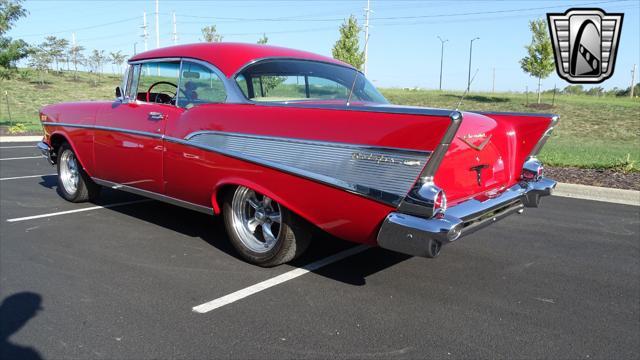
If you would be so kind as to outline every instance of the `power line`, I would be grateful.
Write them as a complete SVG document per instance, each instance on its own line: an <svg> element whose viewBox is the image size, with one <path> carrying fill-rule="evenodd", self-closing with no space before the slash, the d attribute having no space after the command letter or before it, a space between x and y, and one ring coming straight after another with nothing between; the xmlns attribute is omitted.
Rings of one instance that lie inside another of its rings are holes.
<svg viewBox="0 0 640 360"><path fill-rule="evenodd" d="M84 27L71 29L63 30L52 32L40 33L36 34L14 35L12 36L19 37L30 37L45 36L64 33L75 32L83 30L87 30L106 26L118 24L138 19L135 17L131 17L133 18L128 18L111 22L105 23Z"/></svg>

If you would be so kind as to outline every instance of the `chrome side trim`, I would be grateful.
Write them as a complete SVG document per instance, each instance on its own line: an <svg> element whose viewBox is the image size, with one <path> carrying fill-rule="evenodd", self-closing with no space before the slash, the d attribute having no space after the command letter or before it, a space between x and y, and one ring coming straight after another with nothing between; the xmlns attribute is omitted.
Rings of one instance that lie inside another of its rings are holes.
<svg viewBox="0 0 640 360"><path fill-rule="evenodd" d="M131 193L149 198L181 207L196 211L210 215L214 215L213 208L208 207L192 203L157 193L121 184L97 178L92 178L97 184L117 190L120 190Z"/></svg>
<svg viewBox="0 0 640 360"><path fill-rule="evenodd" d="M381 147L321 141L210 131L200 131L192 133L183 139L147 132L110 127L51 122L47 122L43 125L74 127L119 132L162 139L174 143L201 149L268 167L341 189L389 205L397 207L405 196L415 178L419 175L422 164L430 158L431 152L397 148ZM232 142L223 139L235 138ZM265 155L265 150L273 153Z"/></svg>
<svg viewBox="0 0 640 360"><path fill-rule="evenodd" d="M555 127L559 121L559 116L557 115L553 115L550 122L549 126L543 135L533 149L529 157L536 157L539 153L546 142L551 135Z"/></svg>
<svg viewBox="0 0 640 360"><path fill-rule="evenodd" d="M278 137L208 131L199 131L188 135L185 139L165 137L167 141L188 145L279 170L346 190L392 206L398 205L419 173L430 152L378 147Z"/></svg>
<svg viewBox="0 0 640 360"><path fill-rule="evenodd" d="M463 120L462 112L454 111L449 116L451 122L444 135L440 143L433 153L413 186L398 206L398 211L404 213L428 218L433 216L433 202L429 196L432 192L433 185L433 178Z"/></svg>
<svg viewBox="0 0 640 360"><path fill-rule="evenodd" d="M53 122L44 122L41 124L49 126L56 126L76 128L80 128L97 130L110 131L125 133L136 135L144 136L154 138L161 138L165 137L161 134L150 132L141 131L121 128L112 127L96 125L87 125L67 123Z"/></svg>

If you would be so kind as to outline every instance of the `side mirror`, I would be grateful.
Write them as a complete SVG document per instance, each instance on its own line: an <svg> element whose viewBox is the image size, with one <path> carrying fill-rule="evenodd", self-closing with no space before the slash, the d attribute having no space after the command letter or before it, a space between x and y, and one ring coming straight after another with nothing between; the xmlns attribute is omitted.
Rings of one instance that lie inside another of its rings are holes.
<svg viewBox="0 0 640 360"><path fill-rule="evenodd" d="M122 92L119 86L117 88L116 86L115 92L116 98L121 98L122 96Z"/></svg>

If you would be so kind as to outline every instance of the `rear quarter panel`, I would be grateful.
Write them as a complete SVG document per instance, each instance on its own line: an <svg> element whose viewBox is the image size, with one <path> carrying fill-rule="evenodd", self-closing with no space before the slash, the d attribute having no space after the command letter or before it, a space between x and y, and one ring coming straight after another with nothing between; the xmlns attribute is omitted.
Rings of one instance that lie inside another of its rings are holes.
<svg viewBox="0 0 640 360"><path fill-rule="evenodd" d="M378 227L385 217L394 207L338 188L267 167L181 144L166 142L165 171L165 187L168 195L202 205L220 209L215 195L222 186L233 184L245 185L268 195L296 213L331 234L351 241L374 244ZM166 133L168 137L183 139L193 132L206 130L362 145L433 151L450 123L449 117L340 110L242 104L214 104L195 107L185 112L179 121L168 123ZM292 154L299 157L305 154Z"/></svg>

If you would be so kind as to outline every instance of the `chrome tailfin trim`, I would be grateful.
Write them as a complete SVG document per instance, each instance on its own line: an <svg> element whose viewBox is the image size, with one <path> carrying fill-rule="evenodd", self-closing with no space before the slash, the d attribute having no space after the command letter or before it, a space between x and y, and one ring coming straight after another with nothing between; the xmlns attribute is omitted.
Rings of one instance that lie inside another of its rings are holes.
<svg viewBox="0 0 640 360"><path fill-rule="evenodd" d="M449 116L451 122L438 146L430 157L415 183L398 206L398 211L416 216L429 218L433 216L433 199L427 195L432 193L431 189L433 185L433 178L458 130L462 122L463 118L462 112L454 111Z"/></svg>

